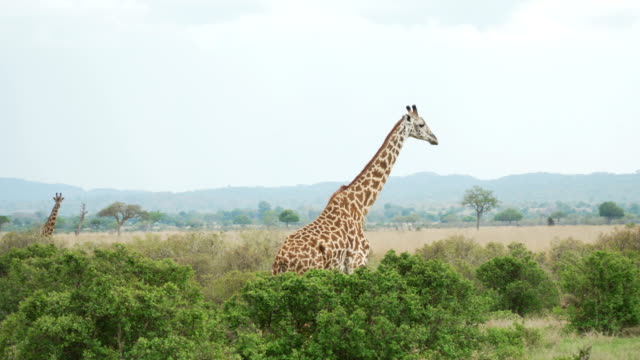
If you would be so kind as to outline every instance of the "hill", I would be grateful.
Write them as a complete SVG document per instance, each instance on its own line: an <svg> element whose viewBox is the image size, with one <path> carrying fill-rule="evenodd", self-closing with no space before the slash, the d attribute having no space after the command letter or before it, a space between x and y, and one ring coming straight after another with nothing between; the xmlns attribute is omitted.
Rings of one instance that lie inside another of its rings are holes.
<svg viewBox="0 0 640 360"><path fill-rule="evenodd" d="M85 190L75 186L60 184L49 184L10 178L0 178L0 214L19 212L49 211L52 204L51 197L57 192L64 193L65 201L60 214L67 215L76 213L81 201L85 202L90 212L94 212L115 201L140 204L146 209L168 212L193 211L209 212L239 208L255 208L260 200L284 207L297 208L301 206L319 208L323 207L330 195L343 183L337 182L328 182L306 185L275 187L231 187L175 193L105 189ZM513 175L491 180L482 180L466 175L440 175L428 172L401 177L391 177L375 206L391 203L419 208L443 206L459 202L465 190L475 185L481 186L494 191L497 197L505 204L564 201L569 202L583 201L592 203L608 200L619 202L640 202L640 174L620 174L598 173L583 175L567 175L544 173Z"/></svg>

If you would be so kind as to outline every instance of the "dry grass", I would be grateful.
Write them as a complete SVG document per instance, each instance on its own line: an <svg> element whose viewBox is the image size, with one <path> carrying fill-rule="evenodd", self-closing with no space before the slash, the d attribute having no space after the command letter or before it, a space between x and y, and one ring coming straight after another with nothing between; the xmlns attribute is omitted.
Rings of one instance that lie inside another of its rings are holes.
<svg viewBox="0 0 640 360"><path fill-rule="evenodd" d="M479 231L474 228L449 228L427 229L416 231L379 231L367 232L366 236L370 240L373 252L380 255L393 248L398 252L407 251L412 252L416 249L435 241L458 235L473 239L480 244L484 245L490 242L495 242L507 245L513 242L520 242L525 244L527 248L535 252L545 251L550 248L551 242L555 239L563 239L571 237L586 243L592 243L596 241L600 234L610 232L616 227L604 225L600 226L579 225L575 226L569 225L565 226L515 226L481 227Z"/></svg>
<svg viewBox="0 0 640 360"><path fill-rule="evenodd" d="M364 233L370 241L373 253L381 255L392 249L398 252L408 251L412 252L416 249L435 241L458 235L473 239L482 245L491 242L497 242L506 245L512 242L522 242L531 250L537 252L544 251L550 248L551 242L556 239L563 239L571 237L587 243L592 243L596 241L600 234L611 232L616 226L599 225L599 226L580 225L574 226L568 225L566 226L515 226L481 227L479 231L474 228L449 228L425 229L418 231L369 231ZM145 232L125 232L119 237L113 232L106 232L102 233L83 233L76 237L73 233L54 235L54 240L62 246L71 247L77 244L85 244L106 245L118 242L126 243L132 241L136 237L144 237ZM229 231L224 233L225 239L231 243L235 243L240 239L239 231ZM171 235L184 233L184 231L163 231L154 233L164 239ZM296 231L274 230L284 240L288 233Z"/></svg>
<svg viewBox="0 0 640 360"><path fill-rule="evenodd" d="M122 232L121 236L117 236L116 232L107 232L91 233L87 232L76 236L72 233L54 234L53 238L55 243L64 247L73 247L77 245L84 245L105 246L116 243L130 243L136 238L144 238L148 232ZM236 244L240 243L242 239L239 231L229 231L223 233L225 241L231 244ZM159 232L152 232L152 234L159 236L161 240L166 240L169 236L183 234L191 232L192 231L163 231ZM272 230L275 232L284 240L287 233L279 230Z"/></svg>
<svg viewBox="0 0 640 360"><path fill-rule="evenodd" d="M527 328L544 329L561 329L567 324L567 320L562 320L558 318L550 316L544 317L528 317L522 318L514 314L515 319L491 319L484 324L488 327L508 328L515 322L513 321L522 322Z"/></svg>

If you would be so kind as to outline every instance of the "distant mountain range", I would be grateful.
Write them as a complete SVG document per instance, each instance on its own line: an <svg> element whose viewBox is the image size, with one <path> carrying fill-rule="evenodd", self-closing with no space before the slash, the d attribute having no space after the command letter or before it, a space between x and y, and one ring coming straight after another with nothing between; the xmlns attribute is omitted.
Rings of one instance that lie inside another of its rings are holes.
<svg viewBox="0 0 640 360"><path fill-rule="evenodd" d="M22 212L42 211L48 213L53 203L52 198L56 192L62 192L65 198L60 214L67 216L78 213L81 202L85 202L89 211L93 213L115 201L139 204L146 209L174 213L182 211L212 212L237 208L256 208L259 201L267 201L273 205L288 208L309 207L322 208L331 194L343 183L337 182L326 182L309 185L274 187L231 187L174 193L168 192L132 191L108 189L97 189L86 191L79 187L61 184L49 184L10 178L0 178L0 215ZM481 180L467 175L440 175L428 172L407 176L390 178L375 206L381 206L386 203L422 208L437 207L459 203L465 190L476 185L492 190L504 205L530 202L581 201L591 203L609 200L623 203L640 201L640 173L624 174L594 173L586 175L566 175L546 173L535 173L507 176L492 180Z"/></svg>

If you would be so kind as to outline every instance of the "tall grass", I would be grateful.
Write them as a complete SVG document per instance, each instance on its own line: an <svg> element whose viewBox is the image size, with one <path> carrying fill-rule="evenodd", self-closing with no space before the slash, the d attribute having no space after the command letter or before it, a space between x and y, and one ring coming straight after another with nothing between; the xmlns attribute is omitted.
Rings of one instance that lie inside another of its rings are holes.
<svg viewBox="0 0 640 360"><path fill-rule="evenodd" d="M371 244L372 252L382 255L391 249L401 252L405 251L412 252L426 244L430 244L436 241L456 236L472 239L480 245L485 245L492 242L507 245L513 242L523 243L530 250L534 252L546 251L550 248L554 240L570 238L576 239L588 244L594 243L599 239L601 234L607 234L613 232L617 227L613 225L601 225L597 226L583 225L565 225L561 226L514 226L482 227L477 231L473 228L450 228L424 229L417 231L398 231L394 230L384 231L366 231L365 235ZM105 232L103 233L81 233L78 237L71 233L65 234L55 234L54 239L58 244L69 247L79 244L91 243L96 245L113 243L117 242L128 243L137 238L144 237L146 232L125 232L119 237L113 232ZM242 243L242 234L248 231L261 231L272 234L283 241L287 235L295 231L297 229L279 230L261 230L231 231L224 232L225 240L230 243ZM163 231L152 233L158 235L162 239L166 239L171 236L189 233L188 231Z"/></svg>

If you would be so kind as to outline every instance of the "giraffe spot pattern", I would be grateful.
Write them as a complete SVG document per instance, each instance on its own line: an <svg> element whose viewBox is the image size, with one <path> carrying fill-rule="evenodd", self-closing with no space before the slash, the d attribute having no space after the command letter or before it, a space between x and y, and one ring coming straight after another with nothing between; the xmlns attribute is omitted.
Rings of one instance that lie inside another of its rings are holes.
<svg viewBox="0 0 640 360"><path fill-rule="evenodd" d="M356 178L347 186L341 186L330 198L324 210L315 220L296 232L288 236L275 257L272 273L276 275L286 271L305 272L312 268L329 269L336 269L348 274L357 268L367 264L370 247L363 230L365 217L370 206L372 206L387 179L405 140L409 135L410 130L401 119L393 128L376 154Z"/></svg>

